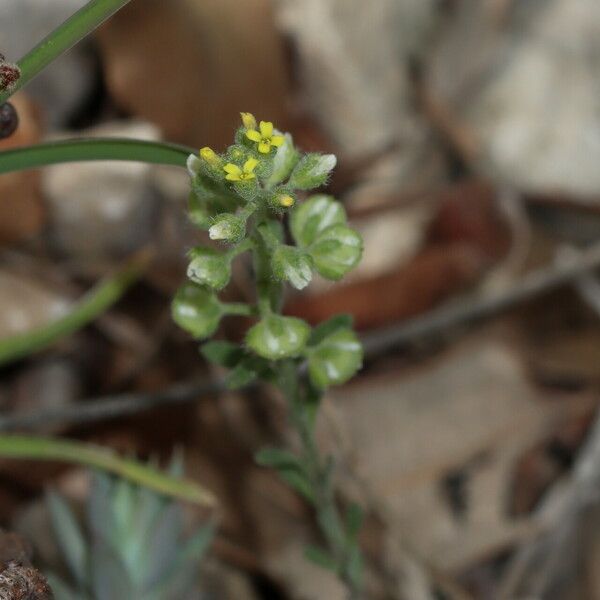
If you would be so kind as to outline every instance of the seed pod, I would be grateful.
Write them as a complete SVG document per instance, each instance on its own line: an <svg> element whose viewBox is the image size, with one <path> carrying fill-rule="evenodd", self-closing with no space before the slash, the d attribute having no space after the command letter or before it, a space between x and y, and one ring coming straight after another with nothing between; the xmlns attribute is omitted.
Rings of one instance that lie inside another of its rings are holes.
<svg viewBox="0 0 600 600"><path fill-rule="evenodd" d="M14 133L17 128L19 123L19 119L17 111L11 103L5 103L0 106L0 139L8 138Z"/></svg>
<svg viewBox="0 0 600 600"><path fill-rule="evenodd" d="M21 76L21 69L15 64L0 61L0 91L4 91L6 90L11 91Z"/></svg>

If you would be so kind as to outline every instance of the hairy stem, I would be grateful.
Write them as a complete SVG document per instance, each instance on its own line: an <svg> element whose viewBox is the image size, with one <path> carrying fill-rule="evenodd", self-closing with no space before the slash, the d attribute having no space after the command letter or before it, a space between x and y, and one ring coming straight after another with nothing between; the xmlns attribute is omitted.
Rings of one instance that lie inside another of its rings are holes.
<svg viewBox="0 0 600 600"><path fill-rule="evenodd" d="M21 76L15 86L0 93L0 104L4 103L11 95L30 81L52 62L61 55L94 30L102 23L130 1L128 0L92 0L59 26L18 62L21 72Z"/></svg>
<svg viewBox="0 0 600 600"><path fill-rule="evenodd" d="M302 384L297 363L290 360L282 364L281 379L281 387L288 401L291 421L300 438L302 457L313 492L313 501L319 527L329 551L336 562L338 575L347 588L349 600L359 600L360 591L348 570L347 538L339 508L336 503L331 480L330 465L321 455L315 439L314 427L310 413L307 409L308 404L302 389Z"/></svg>

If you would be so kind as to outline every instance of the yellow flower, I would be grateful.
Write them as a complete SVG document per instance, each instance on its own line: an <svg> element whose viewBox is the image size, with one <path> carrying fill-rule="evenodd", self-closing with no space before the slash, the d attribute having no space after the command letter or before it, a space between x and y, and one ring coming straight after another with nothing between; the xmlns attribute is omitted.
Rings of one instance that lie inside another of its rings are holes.
<svg viewBox="0 0 600 600"><path fill-rule="evenodd" d="M244 164L242 168L232 163L226 164L223 168L227 174L225 178L230 181L247 181L255 178L256 176L253 171L259 163L258 159L250 158Z"/></svg>
<svg viewBox="0 0 600 600"><path fill-rule="evenodd" d="M241 112L243 113L240 113L242 121L244 127L248 129L256 129L257 123L255 118L253 114L251 113Z"/></svg>
<svg viewBox="0 0 600 600"><path fill-rule="evenodd" d="M209 147L203 147L199 153L201 158L211 166L216 167L220 165L220 160L216 153Z"/></svg>
<svg viewBox="0 0 600 600"><path fill-rule="evenodd" d="M291 196L287 195L279 195L278 199L279 204L283 207L288 208L294 205L295 201Z"/></svg>
<svg viewBox="0 0 600 600"><path fill-rule="evenodd" d="M280 135L273 135L273 123L261 121L260 124L260 131L253 128L246 131L246 137L252 141L258 143L258 151L261 153L266 154L270 153L272 146L279 147L284 143L285 138Z"/></svg>

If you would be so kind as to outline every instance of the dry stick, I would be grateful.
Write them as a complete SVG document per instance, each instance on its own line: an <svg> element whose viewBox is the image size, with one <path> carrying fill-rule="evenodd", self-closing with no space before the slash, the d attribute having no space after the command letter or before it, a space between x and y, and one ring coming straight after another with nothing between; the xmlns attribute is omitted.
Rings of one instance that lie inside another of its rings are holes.
<svg viewBox="0 0 600 600"><path fill-rule="evenodd" d="M32 412L31 414L16 414L0 417L0 432L19 430L34 430L57 424L84 424L129 416L145 411L160 407L171 406L194 401L206 396L221 393L225 387L219 382L192 381L174 385L164 390L154 393L129 393L100 397L89 401L85 401L69 407Z"/></svg>
<svg viewBox="0 0 600 600"><path fill-rule="evenodd" d="M529 273L511 287L502 292L487 296L474 298L460 303L456 302L440 308L396 326L376 331L362 336L366 354L372 356L397 348L458 326L489 317L560 286L574 282L582 275L600 266L600 244L595 244L567 262L555 265Z"/></svg>
<svg viewBox="0 0 600 600"><path fill-rule="evenodd" d="M573 549L569 547L580 520L586 509L600 501L600 414L598 414L589 434L586 442L581 450L569 481L558 483L546 497L536 512L537 518L542 522L555 524L552 530L534 540L519 550L509 566L502 586L499 592L499 599L512 599L523 585L527 586L526 594L541 598L547 589L559 576L558 567L564 557L573 555ZM587 271L579 277L575 283L577 290L584 301L600 315L600 281ZM559 249L558 260L564 262L580 256L579 252L571 247L566 246Z"/></svg>
<svg viewBox="0 0 600 600"><path fill-rule="evenodd" d="M519 588L533 567L533 577L527 582L529 586L524 597L544 597L544 592L549 582L557 577L557 567L562 559L574 551L569 545L570 535L578 525L579 519L586 509L600 502L600 413L596 418L586 441L580 452L568 483L556 485L546 497L537 512L538 519L547 525L559 524L554 528L521 549L511 563L498 597L502 599L511 600L518 597Z"/></svg>
<svg viewBox="0 0 600 600"><path fill-rule="evenodd" d="M368 358L443 332L451 328L491 316L560 286L574 282L582 275L600 266L600 243L574 257L570 261L532 272L504 292L481 298L475 298L462 304L454 304L440 308L400 325L372 332L362 337ZM29 415L11 415L0 418L0 431L23 429L34 430L51 424L64 423L78 424L105 420L131 415L157 407L194 401L208 395L218 394L226 388L222 382L192 382L178 384L159 392L147 394L132 394L113 395L88 401L67 408L42 411Z"/></svg>

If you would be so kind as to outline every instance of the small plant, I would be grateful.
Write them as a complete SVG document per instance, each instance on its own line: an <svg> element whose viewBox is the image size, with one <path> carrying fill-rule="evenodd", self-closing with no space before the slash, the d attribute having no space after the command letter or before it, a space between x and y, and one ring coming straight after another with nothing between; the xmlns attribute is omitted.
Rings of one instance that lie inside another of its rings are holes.
<svg viewBox="0 0 600 600"><path fill-rule="evenodd" d="M47 575L57 600L198 600L199 565L213 537L213 526L204 526L186 541L183 535L183 513L181 505L156 492L121 479L98 472L94 476L93 483L86 510L86 528L82 529L67 502L55 492L49 492L47 501L57 541L69 571L69 579L63 579L53 572ZM172 465L171 475L181 475L181 469Z"/></svg>
<svg viewBox="0 0 600 600"><path fill-rule="evenodd" d="M206 147L187 161L192 183L189 207L190 221L226 246L223 251L197 246L189 252L188 282L181 287L173 303L173 320L198 340L210 337L217 331L221 319L229 315L244 315L258 318L240 345L225 341L206 342L201 349L206 359L229 369L227 382L232 389L260 380L277 385L289 403L290 420L297 431L301 445L298 454L285 449L264 449L257 454L258 464L275 468L283 479L313 505L326 545L307 549L307 556L320 565L332 569L346 584L353 599L360 595L362 563L357 537L362 518L359 508L352 506L342 519L334 496L331 457L321 457L315 439L315 420L322 394L328 387L346 382L361 368L363 353L349 316L339 315L313 329L304 320L282 315L284 283L300 290L309 284L315 272L327 279L338 281L360 262L363 247L360 235L348 226L344 207L329 195L317 194L303 200L301 194L325 184L337 162L334 155L304 154L295 148L291 135L278 132L270 121L257 123L253 115L242 112L242 126L236 131L234 143L220 155ZM246 252L252 255L256 292L255 304L222 302L217 295L230 281L232 260Z"/></svg>
<svg viewBox="0 0 600 600"><path fill-rule="evenodd" d="M187 148L171 144L117 139L68 140L0 151L0 174L59 163L89 160L134 160L157 164L187 166L192 179L189 213L190 220L226 246L223 251L198 246L189 253L188 281L178 292L172 306L175 321L196 339L210 338L218 329L222 317L241 315L258 319L247 331L243 345L218 340L206 343L202 349L206 359L229 368L228 383L233 389L260 380L276 385L287 399L291 421L298 434L300 450L266 449L257 454L259 464L272 467L314 507L325 545L307 549L307 556L319 565L332 569L346 585L351 599L361 597L362 560L357 538L363 516L359 508L351 505L343 517L334 496L332 458L321 456L315 440L315 421L322 395L327 388L348 381L362 365L362 350L348 316L339 315L313 329L303 320L282 315L284 283L302 290L316 273L329 280L339 280L361 261L362 239L347 223L344 207L329 195L302 196L325 183L336 163L335 156L299 152L290 135L277 131L270 122L257 122L251 113L244 113L233 144L222 155L204 147L197 156ZM211 504L212 496L197 485L164 476L144 467L72 442L3 435L0 439L0 455L15 458L58 459L99 467L172 495ZM0 81L0 106L5 112L4 135L14 129L16 115L5 103L45 67L126 4L129 0L90 0L19 61L8 80ZM105 538L98 547L115 569L107 581L134 574L132 563L119 564L116 526L101 521L101 514L125 515L135 524L140 517L131 496L145 497L156 492L137 490L128 482L112 482L104 476L102 485L113 492L103 495L104 509L97 508L91 530L98 540L100 525L111 530L115 537ZM93 593L90 585L98 585L95 548L89 549L59 500L54 496L54 513L64 515L60 531L73 531L72 539L64 547L81 593ZM52 325L47 331L7 341L3 350L5 362L32 353L81 326L97 313L86 309L77 318ZM216 294L230 283L232 260L245 253L252 253L257 298L254 304L222 302ZM141 525L132 525L121 541L143 552ZM102 598L135 598L132 592L111 591ZM135 580L123 578L129 584L147 583L138 569ZM155 586L143 598L161 599Z"/></svg>

